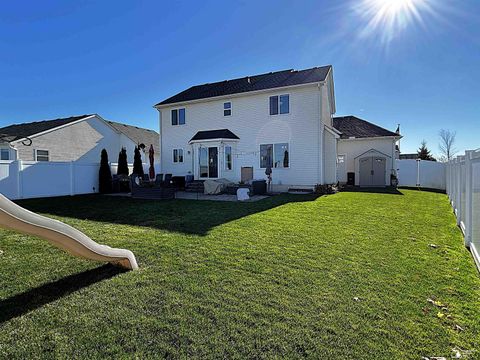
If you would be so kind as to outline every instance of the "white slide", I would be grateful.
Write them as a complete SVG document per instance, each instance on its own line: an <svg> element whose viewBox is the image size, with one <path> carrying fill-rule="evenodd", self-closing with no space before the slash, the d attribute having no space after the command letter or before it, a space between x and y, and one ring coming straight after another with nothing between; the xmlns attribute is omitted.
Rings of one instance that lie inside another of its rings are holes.
<svg viewBox="0 0 480 360"><path fill-rule="evenodd" d="M72 255L92 260L108 262L121 267L132 270L139 269L134 255L130 250L113 248L105 245L100 245L78 230L62 222L39 215L23 208L14 203L0 193L0 227L30 235L39 237L48 241L53 245L68 252Z"/></svg>

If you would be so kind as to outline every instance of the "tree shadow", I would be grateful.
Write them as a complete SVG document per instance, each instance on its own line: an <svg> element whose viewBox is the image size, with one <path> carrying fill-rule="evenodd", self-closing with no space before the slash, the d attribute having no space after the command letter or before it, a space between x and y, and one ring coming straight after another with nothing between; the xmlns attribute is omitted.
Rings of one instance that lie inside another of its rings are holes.
<svg viewBox="0 0 480 360"><path fill-rule="evenodd" d="M341 189L341 192L352 192L373 193L381 194L400 195L405 195L396 188L391 186L387 187L367 187L353 186L349 186Z"/></svg>
<svg viewBox="0 0 480 360"><path fill-rule="evenodd" d="M108 264L76 274L71 275L54 282L48 283L35 288L0 301L0 324L27 313L72 293L96 283L113 277L119 274L127 271L127 270Z"/></svg>
<svg viewBox="0 0 480 360"><path fill-rule="evenodd" d="M98 195L91 195L23 200L16 202L31 211L63 217L117 224L141 226L188 234L205 235L213 228L222 224L293 202L299 202L314 201L319 195L310 195L284 194L274 196L254 202L236 202L197 200L185 200L181 199L169 200L146 200L121 197L104 196Z"/></svg>

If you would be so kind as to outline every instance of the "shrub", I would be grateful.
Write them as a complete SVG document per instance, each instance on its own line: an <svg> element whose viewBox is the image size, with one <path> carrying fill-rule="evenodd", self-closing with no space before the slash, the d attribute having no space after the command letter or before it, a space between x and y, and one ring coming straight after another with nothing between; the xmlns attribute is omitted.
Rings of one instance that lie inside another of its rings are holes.
<svg viewBox="0 0 480 360"><path fill-rule="evenodd" d="M322 195L334 194L338 192L338 186L334 184L317 184L314 190L315 194Z"/></svg>
<svg viewBox="0 0 480 360"><path fill-rule="evenodd" d="M110 167L108 160L108 156L107 152L104 148L101 152L101 159L99 173L99 192L102 193L110 193L112 189L112 179Z"/></svg>
<svg viewBox="0 0 480 360"><path fill-rule="evenodd" d="M132 173L137 175L139 176L143 176L144 174L142 161L140 151L140 150L136 145L134 152L134 158L133 169Z"/></svg>
<svg viewBox="0 0 480 360"><path fill-rule="evenodd" d="M127 159L127 153L125 148L123 146L120 152L119 151L118 162L117 175L124 175L128 176L129 174L128 164Z"/></svg>

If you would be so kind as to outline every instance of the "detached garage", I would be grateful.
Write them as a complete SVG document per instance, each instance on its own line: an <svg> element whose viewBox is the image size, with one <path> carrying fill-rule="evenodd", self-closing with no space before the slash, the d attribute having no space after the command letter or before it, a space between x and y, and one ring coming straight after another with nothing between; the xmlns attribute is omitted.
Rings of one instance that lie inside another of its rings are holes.
<svg viewBox="0 0 480 360"><path fill-rule="evenodd" d="M361 119L354 116L345 116L333 118L333 125L341 134L338 142L337 157L337 178L340 183L345 184L359 186L390 186L390 174L395 173L397 156L396 143L401 137L399 133L390 131L367 121Z"/></svg>

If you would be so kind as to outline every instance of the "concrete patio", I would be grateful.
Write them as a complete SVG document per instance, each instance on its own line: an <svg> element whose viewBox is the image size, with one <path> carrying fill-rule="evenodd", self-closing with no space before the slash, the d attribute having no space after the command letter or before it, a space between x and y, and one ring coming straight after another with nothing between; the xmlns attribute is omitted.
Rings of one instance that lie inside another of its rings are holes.
<svg viewBox="0 0 480 360"><path fill-rule="evenodd" d="M207 195L202 193L198 193L181 191L177 191L175 195L176 200L177 199L202 200L219 201L227 201L234 202L238 201L236 195L223 194L215 195ZM269 197L265 195L255 195L250 197L250 199L243 202L253 202L261 200Z"/></svg>

